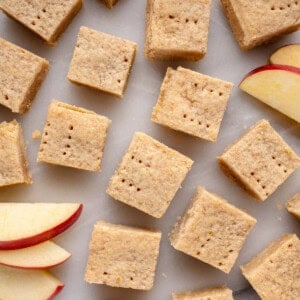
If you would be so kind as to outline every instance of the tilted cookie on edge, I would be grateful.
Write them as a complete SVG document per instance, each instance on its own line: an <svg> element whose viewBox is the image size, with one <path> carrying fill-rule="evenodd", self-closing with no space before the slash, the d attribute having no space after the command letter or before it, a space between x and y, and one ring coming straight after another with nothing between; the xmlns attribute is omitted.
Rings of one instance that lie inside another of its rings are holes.
<svg viewBox="0 0 300 300"><path fill-rule="evenodd" d="M240 139L236 141L230 146L225 151L218 159L220 167L227 176L235 181L255 199L263 201L267 199L299 166L300 168L300 159L297 155L282 138L271 126L269 122L265 120L261 120L249 129Z"/></svg>

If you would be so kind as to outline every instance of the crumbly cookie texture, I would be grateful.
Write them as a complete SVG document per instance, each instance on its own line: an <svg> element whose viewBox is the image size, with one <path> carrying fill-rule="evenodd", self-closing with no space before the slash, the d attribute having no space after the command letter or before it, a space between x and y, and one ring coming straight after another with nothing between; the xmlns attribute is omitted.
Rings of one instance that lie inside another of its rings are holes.
<svg viewBox="0 0 300 300"><path fill-rule="evenodd" d="M115 199L134 207L154 217L158 218L162 217L193 164L193 161L189 158L159 142L144 133L136 132L129 147L113 177L111 179L107 192L111 196Z"/></svg>
<svg viewBox="0 0 300 300"><path fill-rule="evenodd" d="M291 198L291 199L287 201L286 206L287 210L292 214L298 218L300 219L300 194L296 194L296 195Z"/></svg>
<svg viewBox="0 0 300 300"><path fill-rule="evenodd" d="M111 9L118 1L119 0L103 0L107 7Z"/></svg>
<svg viewBox="0 0 300 300"><path fill-rule="evenodd" d="M300 158L271 126L267 120L261 120L252 127L238 140L229 147L218 159L220 167L226 175L234 180L252 196L258 200L263 201L277 189L300 165Z"/></svg>
<svg viewBox="0 0 300 300"><path fill-rule="evenodd" d="M246 0L221 0L226 15L228 19L236 39L242 49L247 50L251 49L257 46L268 42L276 37L298 30L300 23L300 2L287 0L276 1L254 0L250 1Z"/></svg>
<svg viewBox="0 0 300 300"><path fill-rule="evenodd" d="M152 112L152 121L170 128L176 130L210 141L216 141L227 105L231 90L233 86L231 83L204 75L178 66L177 71L169 67L161 87L159 97L157 103Z"/></svg>
<svg viewBox="0 0 300 300"><path fill-rule="evenodd" d="M300 239L294 234L287 234L277 239L270 244L260 253L247 264L241 267L242 273L263 300L276 299L281 300L286 299L299 299L300 295Z"/></svg>
<svg viewBox="0 0 300 300"><path fill-rule="evenodd" d="M0 104L8 108L13 112L22 114L26 112L29 108L41 84L44 79L49 67L48 61L24 49L1 38L0 39Z"/></svg>
<svg viewBox="0 0 300 300"><path fill-rule="evenodd" d="M216 300L233 300L232 291L228 288L226 286L222 286L220 287L216 287L193 291L181 293L173 293L173 300L209 300L207 299Z"/></svg>
<svg viewBox="0 0 300 300"><path fill-rule="evenodd" d="M156 60L164 60L185 59L195 61L203 58L207 50L207 46L210 16L211 0L187 0L183 1L169 0L147 0L146 23L145 54L148 58Z"/></svg>
<svg viewBox="0 0 300 300"><path fill-rule="evenodd" d="M12 0L0 0L0 9L10 17L21 23L29 29L37 34L49 44L54 45L59 36L66 28L82 7L82 0L45 0L41 1L33 0L20 1Z"/></svg>
<svg viewBox="0 0 300 300"><path fill-rule="evenodd" d="M153 284L159 251L159 247L161 238L161 232L157 231L112 224L100 221L95 224L89 249L89 256L85 276L85 280L89 283L104 284L115 287L129 288L141 290L150 290Z"/></svg>
<svg viewBox="0 0 300 300"><path fill-rule="evenodd" d="M30 174L29 175L27 156L26 158L25 146L22 133L22 129L19 123L15 120L8 123L3 121L0 125L0 186L5 186L24 183L28 184L32 182Z"/></svg>
<svg viewBox="0 0 300 300"><path fill-rule="evenodd" d="M256 223L256 221L252 216L230 204L225 200L218 196L209 192L202 188L198 187L189 207L178 223L174 226L173 230L170 234L170 239L172 246L176 249L196 258L221 270L226 273L230 272L248 235Z"/></svg>
<svg viewBox="0 0 300 300"><path fill-rule="evenodd" d="M137 46L136 43L85 27L81 27L79 33L76 45L68 74L68 78L71 82L89 87L94 89L112 94L119 97L123 97L127 84L129 75L135 58Z"/></svg>
<svg viewBox="0 0 300 300"><path fill-rule="evenodd" d="M38 155L38 162L44 162L52 164L92 171L100 171L100 169L107 132L110 122L108 118L99 115L91 111L64 103L53 100L49 108L46 124L43 133Z"/></svg>

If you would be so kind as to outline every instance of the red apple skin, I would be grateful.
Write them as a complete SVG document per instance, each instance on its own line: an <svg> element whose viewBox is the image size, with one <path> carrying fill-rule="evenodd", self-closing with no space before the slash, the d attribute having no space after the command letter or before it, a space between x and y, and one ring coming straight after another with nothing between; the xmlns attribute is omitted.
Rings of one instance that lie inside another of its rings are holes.
<svg viewBox="0 0 300 300"><path fill-rule="evenodd" d="M14 268L28 270L42 270L58 266L62 264L68 260L69 258L70 260L71 254L70 256L63 260L58 263L52 265L48 265L36 267L23 267L18 265L14 265L10 264L0 263L1 265Z"/></svg>
<svg viewBox="0 0 300 300"><path fill-rule="evenodd" d="M270 65L265 65L257 68L251 71L243 78L241 82L245 81L244 80L250 76L259 72L267 71L272 70L280 70L289 72L296 73L300 75L300 68L295 67L287 65L269 64Z"/></svg>
<svg viewBox="0 0 300 300"><path fill-rule="evenodd" d="M56 289L51 296L47 299L45 300L52 300L61 292L64 287L64 285L58 285Z"/></svg>
<svg viewBox="0 0 300 300"><path fill-rule="evenodd" d="M67 220L64 221L64 222L49 230L41 233L37 235L25 238L11 241L0 241L0 250L12 250L29 247L40 243L51 239L63 232L75 223L81 214L83 207L81 203L79 207Z"/></svg>

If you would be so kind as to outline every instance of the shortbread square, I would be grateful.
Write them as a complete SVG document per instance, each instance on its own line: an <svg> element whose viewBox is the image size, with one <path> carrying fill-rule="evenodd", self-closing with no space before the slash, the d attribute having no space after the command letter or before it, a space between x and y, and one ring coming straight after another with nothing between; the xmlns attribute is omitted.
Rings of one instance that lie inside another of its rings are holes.
<svg viewBox="0 0 300 300"><path fill-rule="evenodd" d="M300 2L296 1L284 0L279 1L271 0L268 1L264 0L221 0L224 10L236 39L242 49L247 50L251 49L257 46L268 42L276 37L295 31L297 31L300 25Z"/></svg>
<svg viewBox="0 0 300 300"><path fill-rule="evenodd" d="M221 168L227 176L233 179L253 197L258 200L263 201L277 189L300 165L300 159L266 120L262 120L257 123L245 134L228 148L223 155L218 158L219 164Z"/></svg>
<svg viewBox="0 0 300 300"><path fill-rule="evenodd" d="M230 289L225 286L220 286L222 287L216 287L204 289L196 291L187 292L183 293L173 294L173 300L209 300L207 299L216 300L233 300L232 292Z"/></svg>
<svg viewBox="0 0 300 300"><path fill-rule="evenodd" d="M117 2L119 0L104 0L104 4L105 3L107 7L111 9Z"/></svg>
<svg viewBox="0 0 300 300"><path fill-rule="evenodd" d="M26 112L29 108L41 84L45 77L49 67L48 61L18 46L0 38L0 103L11 110L13 112L22 114Z"/></svg>
<svg viewBox="0 0 300 300"><path fill-rule="evenodd" d="M229 273L233 266L246 239L256 222L254 218L243 211L230 204L225 200L218 196L210 193L200 187L198 187L189 208L179 222L175 225L173 230L170 235L170 239L172 246L176 249L196 258L221 270L226 273Z"/></svg>
<svg viewBox="0 0 300 300"><path fill-rule="evenodd" d="M79 33L77 42L69 70L68 78L71 82L93 88L97 90L109 93L123 98L128 79L135 57L137 47L136 43L117 37L93 30L86 27L81 27Z"/></svg>
<svg viewBox="0 0 300 300"><path fill-rule="evenodd" d="M159 142L144 133L136 132L122 161L111 180L107 192L111 196L115 199L134 207L156 218L161 218L165 212L192 166L193 161L189 158Z"/></svg>
<svg viewBox="0 0 300 300"><path fill-rule="evenodd" d="M159 248L161 237L161 232L157 231L112 224L100 221L95 224L89 249L89 256L85 275L85 279L88 283L105 284L110 286L143 290L150 290L153 286L156 266L159 253Z"/></svg>
<svg viewBox="0 0 300 300"><path fill-rule="evenodd" d="M204 57L207 51L207 47L210 15L211 0L187 0L183 1L171 0L147 0L146 23L145 54L148 58L156 60L165 60L184 59L196 61Z"/></svg>
<svg viewBox="0 0 300 300"><path fill-rule="evenodd" d="M300 194L297 194L289 200L286 204L286 207L289 212L295 216L300 219Z"/></svg>
<svg viewBox="0 0 300 300"><path fill-rule="evenodd" d="M25 150L25 146L22 133L22 129L16 120L8 123L3 121L0 125L0 187L5 186L24 183L28 184L32 182L31 177L28 170L28 163Z"/></svg>
<svg viewBox="0 0 300 300"><path fill-rule="evenodd" d="M46 124L43 133L38 155L38 162L42 162L91 171L100 171L100 169L107 132L110 122L108 118L98 115L91 111L57 101L53 101L49 108Z"/></svg>
<svg viewBox="0 0 300 300"><path fill-rule="evenodd" d="M241 267L243 274L261 298L267 300L272 299L277 300L300 299L300 239L294 234L287 234L272 242L272 243L247 264Z"/></svg>
<svg viewBox="0 0 300 300"><path fill-rule="evenodd" d="M152 112L152 121L170 128L176 130L210 141L216 141L220 128L232 87L231 83L204 75L178 66L177 71L169 67L161 87L158 101Z"/></svg>
<svg viewBox="0 0 300 300"><path fill-rule="evenodd" d="M50 45L54 45L59 36L66 28L81 8L82 6L82 0L41 0L43 1L31 0L22 1L16 0L0 0L0 7L6 14L37 34Z"/></svg>

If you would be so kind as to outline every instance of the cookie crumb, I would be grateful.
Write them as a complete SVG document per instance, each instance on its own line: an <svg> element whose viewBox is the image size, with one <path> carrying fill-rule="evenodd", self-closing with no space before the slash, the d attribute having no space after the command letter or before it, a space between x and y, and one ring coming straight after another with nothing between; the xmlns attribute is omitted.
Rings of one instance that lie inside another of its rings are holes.
<svg viewBox="0 0 300 300"><path fill-rule="evenodd" d="M40 139L41 135L41 132L38 130L34 130L32 134L32 139Z"/></svg>

